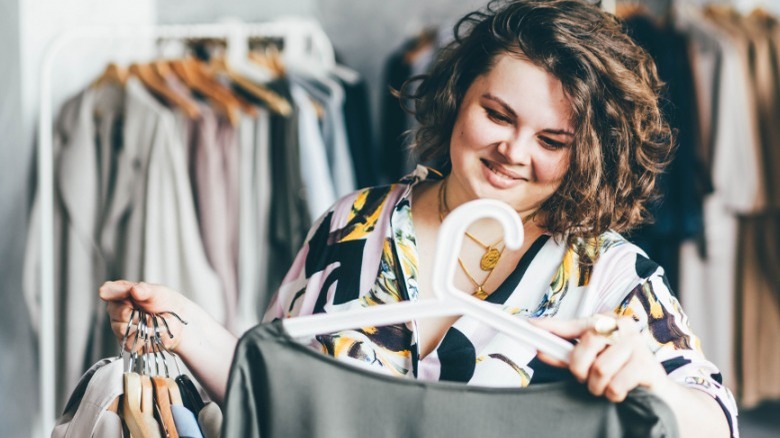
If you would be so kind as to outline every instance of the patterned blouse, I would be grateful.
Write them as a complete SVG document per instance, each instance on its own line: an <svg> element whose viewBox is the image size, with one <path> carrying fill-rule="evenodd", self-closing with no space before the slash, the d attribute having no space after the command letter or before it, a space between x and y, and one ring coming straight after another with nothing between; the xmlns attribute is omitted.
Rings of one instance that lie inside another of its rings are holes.
<svg viewBox="0 0 780 438"><path fill-rule="evenodd" d="M737 437L736 404L730 392L723 384L718 368L706 359L678 301L671 293L662 268L647 257L643 251L611 230L592 240L580 242L591 255L599 254L598 260L592 267L579 267L577 249L544 235L537 239L523 256L512 273L486 300L510 313L531 318L545 317L578 318L609 311L621 316L632 316L640 325L648 344L671 378L680 383L706 392L716 399L726 413L733 435ZM401 301L418 299L417 267L418 258L411 212L413 188L419 182L437 177L421 166L397 184L366 189L344 197L315 222L265 316L265 321L319 313L328 313ZM452 325L433 352L420 360L417 322L380 327L366 327L315 336L301 341L341 361L391 375L415 379L453 381L482 386L518 387L570 378L568 372L548 366L536 359L536 350L464 315Z"/></svg>

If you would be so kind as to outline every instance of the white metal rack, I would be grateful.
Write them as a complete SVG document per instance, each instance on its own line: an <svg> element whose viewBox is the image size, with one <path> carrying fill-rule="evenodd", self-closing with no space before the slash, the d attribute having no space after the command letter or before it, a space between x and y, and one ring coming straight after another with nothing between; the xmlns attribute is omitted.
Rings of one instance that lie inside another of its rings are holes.
<svg viewBox="0 0 780 438"><path fill-rule="evenodd" d="M133 39L140 40L206 38L225 38L228 42L228 59L246 59L246 37L274 37L284 40L284 60L305 58L329 68L336 63L333 47L319 24L313 20L298 18L288 18L271 22L254 24L232 23L221 24L118 27L82 27L69 30L54 38L47 48L41 64L38 133L39 143L37 167L41 214L40 244L41 256L40 276L41 280L41 300L39 374L41 409L41 425L44 436L48 436L54 425L56 399L55 312L54 271L54 234L53 121L52 83L54 62L61 51L75 42L87 40L120 40Z"/></svg>

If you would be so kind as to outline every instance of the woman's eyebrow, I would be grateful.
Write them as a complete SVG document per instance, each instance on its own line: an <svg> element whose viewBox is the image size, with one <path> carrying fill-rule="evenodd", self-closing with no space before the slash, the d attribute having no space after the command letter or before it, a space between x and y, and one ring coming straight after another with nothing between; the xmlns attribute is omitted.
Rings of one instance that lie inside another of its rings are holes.
<svg viewBox="0 0 780 438"><path fill-rule="evenodd" d="M497 96L493 95L489 93L486 93L481 96L484 98L493 101L498 104L507 112L514 117L518 117L516 113L511 107L510 105L503 100Z"/></svg>
<svg viewBox="0 0 780 438"><path fill-rule="evenodd" d="M505 111L511 115L516 118L517 116L516 112L501 98L490 93L485 93L481 96L485 99L491 100L501 106ZM554 129L553 128L541 130L543 132L554 135L564 135L573 137L574 133L565 129Z"/></svg>
<svg viewBox="0 0 780 438"><path fill-rule="evenodd" d="M555 135L562 135L574 137L574 133L566 130L564 129L545 129L541 131L543 132Z"/></svg>

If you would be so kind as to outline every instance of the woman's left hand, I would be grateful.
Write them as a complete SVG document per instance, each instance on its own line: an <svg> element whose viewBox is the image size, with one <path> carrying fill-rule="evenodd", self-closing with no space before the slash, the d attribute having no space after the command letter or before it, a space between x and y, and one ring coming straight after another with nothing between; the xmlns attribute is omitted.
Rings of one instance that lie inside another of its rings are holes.
<svg viewBox="0 0 780 438"><path fill-rule="evenodd" d="M661 392L673 382L669 379L664 369L654 356L641 333L638 324L630 317L615 318L611 315L595 315L588 318L573 320L561 320L553 318L546 318L530 320L536 325L566 339L579 339L571 354L569 368L572 373L581 383L585 383L591 393L597 396L604 396L612 402L622 402L630 390L638 386L643 386L657 393ZM565 367L563 363L539 353L539 358L550 365ZM615 326L613 319L617 328L610 335L605 333ZM613 318L608 321L603 318Z"/></svg>

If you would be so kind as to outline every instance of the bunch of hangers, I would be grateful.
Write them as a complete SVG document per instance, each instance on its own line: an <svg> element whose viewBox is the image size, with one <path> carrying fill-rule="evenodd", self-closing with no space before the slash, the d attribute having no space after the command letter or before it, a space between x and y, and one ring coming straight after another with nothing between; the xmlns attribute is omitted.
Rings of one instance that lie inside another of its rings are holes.
<svg viewBox="0 0 780 438"><path fill-rule="evenodd" d="M291 114L292 110L291 104L283 97L262 84L285 74L285 67L278 46L256 38L251 39L246 43L262 48L249 51L245 64L236 61L228 62L226 52L227 39L205 38L201 39L192 38L185 40L188 50L201 55L196 57L189 54L177 59L165 59L161 57L150 63L135 63L126 68L114 63L109 63L94 85L112 83L123 86L129 76L133 76L138 78L145 88L168 105L179 110L188 117L194 119L200 115L200 110L192 99L188 99L172 88L167 78L173 76L192 93L202 95L218 113L222 114L235 125L240 118L242 112L253 116L256 112L255 107L244 97L218 80L220 76L228 79L231 84L252 97L264 103L271 111L284 116ZM162 38L158 43L158 47L165 42ZM207 61L202 58L211 57Z"/></svg>
<svg viewBox="0 0 780 438"><path fill-rule="evenodd" d="M191 379L180 370L177 356L164 347L161 335L162 327L171 339L174 337L163 315L172 315L185 325L188 324L173 312L163 312L159 314L151 314L134 308L120 348L129 345L129 358L123 378L123 395L113 402L112 407L123 420L123 424L134 438L163 437L175 438L180 436L178 429L182 429L182 417L187 419L184 425L187 430L186 436L192 436L193 430L202 429L201 434L207 438L217 437L221 426L221 411L217 416L220 421L206 423L195 419L206 405ZM172 378L166 355L172 357L176 367L176 377ZM132 346L128 344L130 332L135 324L135 330ZM208 410L219 409L213 402L209 402Z"/></svg>

